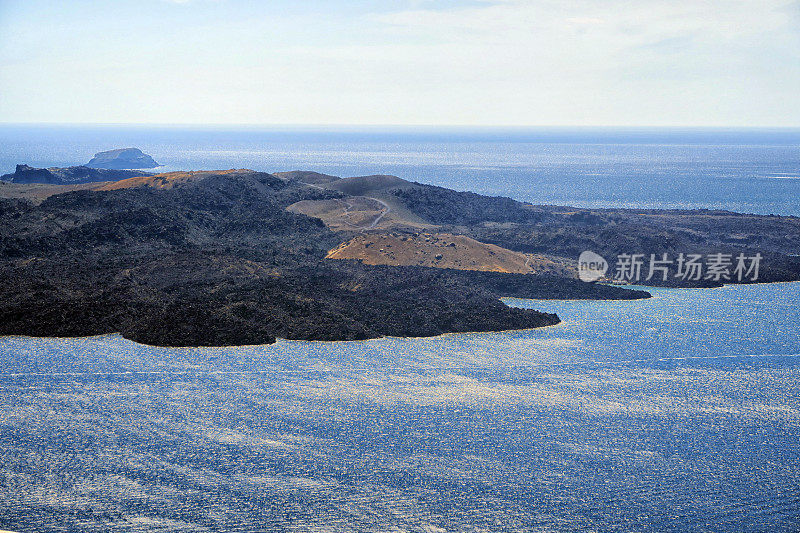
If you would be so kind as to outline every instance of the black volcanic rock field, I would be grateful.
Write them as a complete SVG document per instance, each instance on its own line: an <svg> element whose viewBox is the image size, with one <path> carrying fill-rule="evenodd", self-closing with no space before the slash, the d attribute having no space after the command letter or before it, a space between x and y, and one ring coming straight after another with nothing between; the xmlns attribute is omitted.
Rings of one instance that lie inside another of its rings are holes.
<svg viewBox="0 0 800 533"><path fill-rule="evenodd" d="M204 174L175 188L137 187L106 191L80 191L52 196L35 206L23 200L0 200L0 257L3 282L0 291L0 333L45 336L83 336L117 331L138 342L162 345L232 345L270 343L278 337L325 340L362 339L386 335L426 336L447 332L496 330L538 327L559 322L555 315L510 308L498 301L495 293L471 284L468 279L441 270L363 266L356 262L324 261L325 254L342 240L317 219L287 212L284 207L299 200L327 198L339 194L290 184L269 174L253 172Z"/></svg>
<svg viewBox="0 0 800 533"><path fill-rule="evenodd" d="M800 240L798 219L790 217L760 217L721 212L660 212L592 211L538 206L414 183L388 176L341 179L316 173L296 172L277 174L240 170L166 174L134 178L50 196L37 204L22 198L0 198L0 335L81 336L117 332L139 343L170 346L264 344L280 338L322 340L364 339L385 336L429 336L449 332L509 330L553 325L560 320L553 314L507 307L497 299L503 296L530 298L644 298L650 294L607 285L580 282L572 276L472 271L410 266L369 266L354 260L325 260L328 251L362 232L434 230L463 235L519 252L548 254L568 262L585 248L608 253L627 245L644 252L695 244L705 249L759 250L772 260L763 269L764 280L800 279L800 261L790 255ZM341 204L341 217L351 220L355 197L371 198L386 210L360 226L350 223L348 230L333 232L321 219L287 210L288 206Z"/></svg>

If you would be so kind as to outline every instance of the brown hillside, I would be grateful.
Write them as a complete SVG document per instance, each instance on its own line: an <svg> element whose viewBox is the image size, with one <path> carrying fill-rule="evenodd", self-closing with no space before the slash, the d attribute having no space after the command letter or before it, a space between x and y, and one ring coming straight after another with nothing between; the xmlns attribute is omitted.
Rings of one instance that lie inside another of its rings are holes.
<svg viewBox="0 0 800 533"><path fill-rule="evenodd" d="M140 187L150 187L160 189L170 189L178 185L192 181L202 179L214 175L225 175L253 171L242 169L230 169L230 170L171 172L158 174L151 176L136 177L114 182L107 182L96 189L99 190L113 190Z"/></svg>
<svg viewBox="0 0 800 533"><path fill-rule="evenodd" d="M0 181L0 198L19 199L27 200L37 205L49 197L58 194L81 190L91 190L107 184L107 182L92 182L88 183L63 185L53 184L29 183L20 184Z"/></svg>
<svg viewBox="0 0 800 533"><path fill-rule="evenodd" d="M327 255L327 259L355 259L369 265L415 266L528 274L546 272L550 273L561 272L567 269L567 265L542 256L520 253L490 244L485 244L465 236L446 234L411 234L370 233L359 235L330 251Z"/></svg>

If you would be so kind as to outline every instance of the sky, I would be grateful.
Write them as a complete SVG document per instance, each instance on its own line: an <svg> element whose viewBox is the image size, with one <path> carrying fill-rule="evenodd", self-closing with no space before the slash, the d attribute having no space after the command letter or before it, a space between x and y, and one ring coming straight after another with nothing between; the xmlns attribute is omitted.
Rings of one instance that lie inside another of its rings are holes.
<svg viewBox="0 0 800 533"><path fill-rule="evenodd" d="M800 0L383 0L246 1L242 0L0 0L0 122L204 124L404 124L417 125L800 127Z"/></svg>

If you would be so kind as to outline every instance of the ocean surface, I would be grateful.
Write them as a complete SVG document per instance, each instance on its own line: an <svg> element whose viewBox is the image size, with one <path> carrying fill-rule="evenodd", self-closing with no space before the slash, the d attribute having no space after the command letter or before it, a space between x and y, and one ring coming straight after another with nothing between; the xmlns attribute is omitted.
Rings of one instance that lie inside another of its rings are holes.
<svg viewBox="0 0 800 533"><path fill-rule="evenodd" d="M160 171L245 168L270 172L303 169L343 176L391 174L415 181L486 194L507 196L534 203L591 207L658 208L711 208L763 214L800 215L800 130L779 130L559 128L526 129L387 127L314 128L310 127L234 127L30 126L0 125L0 173L12 172L17 162L41 167L83 164L99 151L135 145L164 165Z"/></svg>
<svg viewBox="0 0 800 533"><path fill-rule="evenodd" d="M602 302L509 299L508 304L558 312L564 323L544 329L412 339L391 338L339 343L280 341L274 345L209 349L167 349L138 345L114 335L75 339L0 338L0 528L36 531L312 531L726 531L798 531L800 521L800 282L702 289L654 289L650 300Z"/></svg>
<svg viewBox="0 0 800 533"><path fill-rule="evenodd" d="M171 349L142 346L115 335L73 339L0 337L0 528L21 531L460 531L800 531L800 282L701 289L648 289L655 297L638 301L569 301L505 299L507 304L559 313L561 325L536 330L332 343L285 341L267 346ZM12 172L15 164L63 166L85 163L96 151L136 145L171 170L246 168L268 171L304 169L344 176L386 173L421 182L540 203L598 207L699 208L800 215L800 131L549 129L532 130L389 128L239 128L69 127L0 125L0 172Z"/></svg>

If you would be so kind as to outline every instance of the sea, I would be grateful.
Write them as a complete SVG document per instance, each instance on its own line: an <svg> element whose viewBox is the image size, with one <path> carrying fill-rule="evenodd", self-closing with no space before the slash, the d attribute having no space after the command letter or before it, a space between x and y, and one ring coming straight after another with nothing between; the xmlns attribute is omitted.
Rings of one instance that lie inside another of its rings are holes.
<svg viewBox="0 0 800 533"><path fill-rule="evenodd" d="M344 177L375 174L393 174L405 179L456 189L510 197L532 203L600 208L606 207L670 209L720 209L759 214L800 215L800 129L699 129L541 128L325 127L205 127L0 125L0 173L12 172L18 162L40 167L79 165L88 162L95 152L122 147L138 147L155 158L162 171L243 168L263 171L310 170Z"/></svg>
<svg viewBox="0 0 800 533"><path fill-rule="evenodd" d="M219 348L162 348L139 345L116 335L82 338L0 337L0 529L19 531L400 531L412 532L691 531L799 531L800 520L800 282L695 289L648 288L652 299L628 301L503 300L509 305L558 313L562 323L543 329L330 343L281 340L272 345ZM85 163L96 151L125 146L138 146L170 170L243 167L269 171L307 169L343 176L384 173L428 183L542 203L606 207L724 209L800 216L800 133L795 131L661 130L549 130L241 129L6 126L0 128L0 171L22 162L41 167Z"/></svg>

